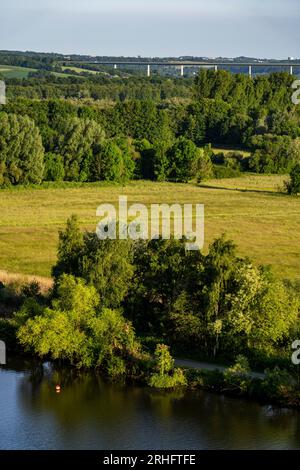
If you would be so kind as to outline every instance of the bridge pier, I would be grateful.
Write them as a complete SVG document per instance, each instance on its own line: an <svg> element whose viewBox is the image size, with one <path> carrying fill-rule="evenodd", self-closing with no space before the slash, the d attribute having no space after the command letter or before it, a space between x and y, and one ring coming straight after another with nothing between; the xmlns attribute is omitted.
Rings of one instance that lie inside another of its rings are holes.
<svg viewBox="0 0 300 470"><path fill-rule="evenodd" d="M293 75L293 65L291 65L290 68L290 75Z"/></svg>
<svg viewBox="0 0 300 470"><path fill-rule="evenodd" d="M214 68L215 72L219 71L218 70L218 65L215 65Z"/></svg>
<svg viewBox="0 0 300 470"><path fill-rule="evenodd" d="M249 65L248 72L250 78L252 78L252 67L253 66Z"/></svg>
<svg viewBox="0 0 300 470"><path fill-rule="evenodd" d="M117 69L117 64L114 64L114 69Z"/></svg>
<svg viewBox="0 0 300 470"><path fill-rule="evenodd" d="M182 78L184 75L184 67L182 64L180 68L180 74Z"/></svg>
<svg viewBox="0 0 300 470"><path fill-rule="evenodd" d="M148 63L147 68L147 77L150 77L151 75L151 67Z"/></svg>

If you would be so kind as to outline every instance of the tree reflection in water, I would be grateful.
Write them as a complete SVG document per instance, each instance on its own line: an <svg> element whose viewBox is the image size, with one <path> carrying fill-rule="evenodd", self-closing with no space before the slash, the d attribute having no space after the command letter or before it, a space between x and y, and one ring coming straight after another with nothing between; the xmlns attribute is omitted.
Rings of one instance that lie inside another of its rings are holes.
<svg viewBox="0 0 300 470"><path fill-rule="evenodd" d="M230 398L201 391L187 391L159 392L145 387L107 382L96 372L81 371L47 363L34 362L29 367L28 363L20 369L27 368L18 384L17 405L26 419L32 421L35 429L41 419L45 426L50 422L54 448L76 448L81 441L84 448L106 448L110 449L123 448L184 448L188 449L253 448L300 448L300 414L293 410L279 409L237 399ZM61 393L57 394L55 390L55 384L61 384Z"/></svg>

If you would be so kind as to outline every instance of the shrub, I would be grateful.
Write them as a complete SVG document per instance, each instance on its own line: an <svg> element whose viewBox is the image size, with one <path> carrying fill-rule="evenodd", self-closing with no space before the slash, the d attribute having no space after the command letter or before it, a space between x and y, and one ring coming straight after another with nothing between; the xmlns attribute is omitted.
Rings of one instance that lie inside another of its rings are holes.
<svg viewBox="0 0 300 470"><path fill-rule="evenodd" d="M274 400L280 400L282 397L284 395L292 390L292 386L293 380L289 373L285 370L278 368L280 367L274 367L276 368L266 370L266 376L262 383L262 387L264 392L270 399Z"/></svg>
<svg viewBox="0 0 300 470"><path fill-rule="evenodd" d="M300 164L296 164L293 168L290 173L290 181L286 182L285 184L288 194L292 195L296 195L300 193Z"/></svg>
<svg viewBox="0 0 300 470"><path fill-rule="evenodd" d="M169 388L174 388L180 386L185 386L188 384L187 383L183 370L179 368L175 368L172 374L173 375L166 375L162 376L161 374L155 373L157 374L152 374L148 382L151 387L163 389L164 388L171 389Z"/></svg>
<svg viewBox="0 0 300 470"><path fill-rule="evenodd" d="M233 168L229 166L223 165L214 165L214 175L216 179L230 178L239 177L241 173L239 169Z"/></svg>
<svg viewBox="0 0 300 470"><path fill-rule="evenodd" d="M248 375L250 370L249 365L247 358L241 355L238 355L235 364L229 368L224 372L224 377L226 389L232 391L237 391L240 393L245 393L249 386L251 380L250 380Z"/></svg>
<svg viewBox="0 0 300 470"><path fill-rule="evenodd" d="M155 351L155 369L158 371L151 375L148 382L151 387L160 388L173 388L179 386L183 386L187 384L187 383L183 370L178 368L174 369L174 361L169 351L169 347L163 344L158 344Z"/></svg>
<svg viewBox="0 0 300 470"><path fill-rule="evenodd" d="M45 158L44 180L47 181L63 181L64 179L65 173L63 159L59 154L51 153L46 153Z"/></svg>

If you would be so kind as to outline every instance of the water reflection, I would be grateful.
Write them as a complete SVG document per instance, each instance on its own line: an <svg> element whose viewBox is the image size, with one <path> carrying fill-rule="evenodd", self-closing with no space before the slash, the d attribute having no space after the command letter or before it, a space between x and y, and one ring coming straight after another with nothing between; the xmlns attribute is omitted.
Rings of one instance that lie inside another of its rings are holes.
<svg viewBox="0 0 300 470"><path fill-rule="evenodd" d="M37 449L154 449L226 449L267 448L271 449L300 448L300 426L299 413L292 410L282 410L271 407L263 407L258 404L197 391L158 392L144 387L115 384L104 381L100 374L84 372L37 362L15 360L5 368L0 368L0 400L7 405L0 410L0 448ZM61 384L61 393L56 393L55 384Z"/></svg>

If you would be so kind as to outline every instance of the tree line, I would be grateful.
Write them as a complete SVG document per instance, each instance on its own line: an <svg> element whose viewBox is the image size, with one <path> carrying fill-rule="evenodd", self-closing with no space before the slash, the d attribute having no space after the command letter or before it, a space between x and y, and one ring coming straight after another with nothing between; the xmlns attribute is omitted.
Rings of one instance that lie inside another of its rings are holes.
<svg viewBox="0 0 300 470"><path fill-rule="evenodd" d="M283 73L251 79L243 75L233 75L223 71L216 72L202 71L195 80L192 98L189 103L148 99L137 100L127 99L102 107L98 101L87 103L56 99L37 100L24 98L11 101L0 109L0 185L35 183L57 180L76 181L97 181L101 180L122 181L134 178L147 178L156 180L187 181L193 178L198 179L236 175L243 171L251 171L261 173L288 173L300 162L300 120L299 107L291 103L291 76ZM225 144L232 147L248 149L251 154L250 158L239 151L227 155L214 155L209 144ZM151 85L160 89L161 84L155 82ZM137 78L132 83L139 83Z"/></svg>

